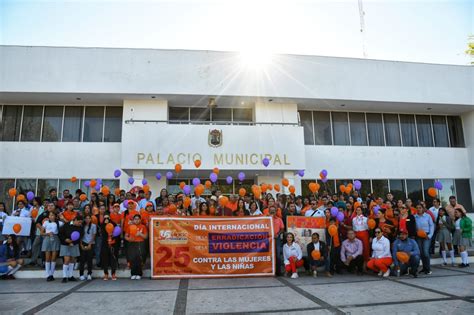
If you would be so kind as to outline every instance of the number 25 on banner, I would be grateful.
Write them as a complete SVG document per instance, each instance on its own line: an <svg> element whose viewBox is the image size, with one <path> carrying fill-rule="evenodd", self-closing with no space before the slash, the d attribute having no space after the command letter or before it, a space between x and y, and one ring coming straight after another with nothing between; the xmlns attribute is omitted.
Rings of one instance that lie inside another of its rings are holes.
<svg viewBox="0 0 474 315"><path fill-rule="evenodd" d="M163 268L170 268L173 264L177 267L182 268L188 267L190 263L191 259L188 253L189 251L189 247L176 247L172 248L163 246L157 248L156 252L159 254L164 253L164 256L159 259L156 266ZM174 259L173 256L173 248L174 250Z"/></svg>

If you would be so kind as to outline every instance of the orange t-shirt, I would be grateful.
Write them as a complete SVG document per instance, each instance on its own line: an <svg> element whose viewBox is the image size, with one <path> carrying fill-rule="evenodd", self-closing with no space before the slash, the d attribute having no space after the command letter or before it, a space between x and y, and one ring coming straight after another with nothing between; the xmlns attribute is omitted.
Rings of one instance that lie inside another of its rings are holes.
<svg viewBox="0 0 474 315"><path fill-rule="evenodd" d="M152 212L150 213L145 210L141 210L140 212L141 218L141 222L146 226L148 226L150 221L150 217L155 214Z"/></svg>
<svg viewBox="0 0 474 315"><path fill-rule="evenodd" d="M130 239L129 242L141 242L145 240L143 237L139 236L131 236L130 233L130 226L128 226L126 232ZM138 224L140 225L137 225L137 230L146 235L148 234L148 231L146 226L142 224Z"/></svg>
<svg viewBox="0 0 474 315"><path fill-rule="evenodd" d="M69 222L73 220L77 216L77 212L73 210L72 211L66 210L62 213L66 221Z"/></svg>
<svg viewBox="0 0 474 315"><path fill-rule="evenodd" d="M138 211L134 210L133 210L129 212L129 214L125 217L124 218L123 223L123 227L124 231L127 231L127 229L130 224L129 222L133 221L133 217L137 214L141 214Z"/></svg>
<svg viewBox="0 0 474 315"><path fill-rule="evenodd" d="M121 226L122 224L123 216L123 212L122 214L120 213L111 213L110 216L111 220L117 225Z"/></svg>
<svg viewBox="0 0 474 315"><path fill-rule="evenodd" d="M234 203L228 202L226 206L226 208L228 208L232 210L232 212L235 212L237 209L237 202Z"/></svg>

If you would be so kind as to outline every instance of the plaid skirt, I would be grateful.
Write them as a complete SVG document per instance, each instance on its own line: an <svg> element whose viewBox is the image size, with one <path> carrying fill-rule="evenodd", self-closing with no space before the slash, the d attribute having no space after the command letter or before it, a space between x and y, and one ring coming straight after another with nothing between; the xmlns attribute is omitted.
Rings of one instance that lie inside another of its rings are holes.
<svg viewBox="0 0 474 315"><path fill-rule="evenodd" d="M472 246L472 242L471 239L467 238L464 238L463 239L461 230L457 229L456 228L453 238L453 245L462 246L467 248Z"/></svg>
<svg viewBox="0 0 474 315"><path fill-rule="evenodd" d="M78 246L77 244L72 246L66 245L61 245L60 248L60 256L62 257L66 256L75 257L79 257L80 255L79 244Z"/></svg>
<svg viewBox="0 0 474 315"><path fill-rule="evenodd" d="M43 239L41 249L42 252L51 251L58 251L60 247L60 241L58 236L56 235L52 235L54 236L44 236Z"/></svg>

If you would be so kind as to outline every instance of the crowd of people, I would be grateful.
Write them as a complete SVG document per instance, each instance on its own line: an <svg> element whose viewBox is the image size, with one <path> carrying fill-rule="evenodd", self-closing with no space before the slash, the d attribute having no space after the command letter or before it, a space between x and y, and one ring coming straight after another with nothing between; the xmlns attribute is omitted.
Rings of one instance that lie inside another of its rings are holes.
<svg viewBox="0 0 474 315"><path fill-rule="evenodd" d="M283 271L293 278L298 278L298 268L303 267L310 274L316 277L319 268L323 268L328 278L345 270L359 274L366 272L375 272L384 277L409 274L416 278L419 272L431 274L430 256L435 251L435 242L439 243L443 265L455 265L456 252L461 258L460 268L469 267L467 250L472 244L472 223L462 205L458 204L455 196L451 196L447 207L442 207L440 200L435 198L429 208L423 200L415 205L411 200L395 200L390 192L384 197L368 195L362 198L357 191L338 195L323 191L306 197L289 194L273 194L265 191L257 197L252 193L224 196L219 189L213 189L212 194L189 197L182 193L170 194L163 188L155 199L150 190L120 191L113 193L93 192L88 199L82 191L78 190L71 194L69 190L64 190L60 199L55 189L50 189L48 197L42 200L37 196L30 201L21 194L17 197L14 209L7 209L6 204L0 201L0 231L7 216L30 217L33 223L30 236L1 235L0 258L0 273L3 279L14 279L14 273L25 264L44 267L47 281L53 281L57 259L62 258L62 282L77 281L72 272L78 264L80 280L91 280L94 264L103 270L103 280L117 280L116 272L119 267L119 257L125 257L133 280L141 279L146 261L149 256L148 231L151 216L272 216L276 251L276 274L281 275ZM301 216L325 218L325 243L320 239L321 235L313 232L310 244L296 244L295 235L287 230L285 224L287 216ZM302 246L306 246L307 257L303 257ZM419 271L420 260L423 268Z"/></svg>

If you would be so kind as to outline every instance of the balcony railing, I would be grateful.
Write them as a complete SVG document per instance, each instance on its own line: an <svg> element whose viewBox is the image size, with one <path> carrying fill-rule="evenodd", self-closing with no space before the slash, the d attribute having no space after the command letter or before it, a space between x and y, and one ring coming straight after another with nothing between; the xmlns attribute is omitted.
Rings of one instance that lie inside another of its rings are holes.
<svg viewBox="0 0 474 315"><path fill-rule="evenodd" d="M246 126L269 125L292 126L301 126L301 123L277 122L260 122L238 121L201 121L179 120L138 120L130 119L125 121L126 124L137 123L144 123L167 124L200 125L233 125Z"/></svg>

